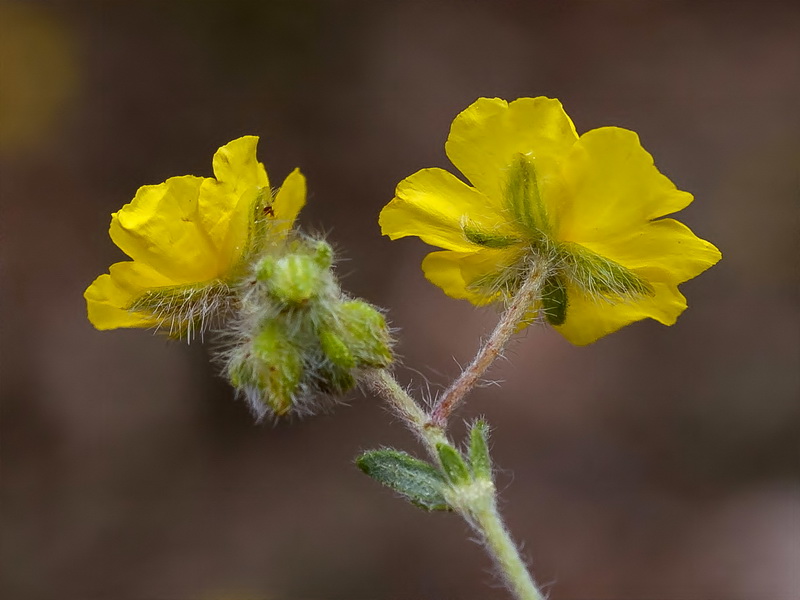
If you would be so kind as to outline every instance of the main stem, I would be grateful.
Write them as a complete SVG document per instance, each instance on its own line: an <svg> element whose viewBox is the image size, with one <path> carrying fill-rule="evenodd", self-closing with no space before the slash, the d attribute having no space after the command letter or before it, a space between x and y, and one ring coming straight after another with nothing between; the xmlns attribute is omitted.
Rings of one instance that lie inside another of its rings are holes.
<svg viewBox="0 0 800 600"><path fill-rule="evenodd" d="M438 462L437 444L451 444L446 434L447 422L450 415L502 351L526 315L541 296L541 290L547 275L546 270L534 266L526 280L512 299L495 329L470 364L438 400L428 415L387 370L376 370L367 375L367 382L374 392L387 400L394 411L418 437L434 460ZM492 486L491 496L480 495L456 508L482 537L490 554L497 564L507 585L518 600L544 600L544 595L537 587L496 508L496 497Z"/></svg>
<svg viewBox="0 0 800 600"><path fill-rule="evenodd" d="M440 397L432 409L430 416L431 423L445 430L449 416L501 353L522 320L540 296L547 274L547 270L534 264L527 279L512 299L493 332L481 347L471 363L458 377Z"/></svg>
<svg viewBox="0 0 800 600"><path fill-rule="evenodd" d="M532 578L497 510L494 496L490 502L479 506L471 511L471 523L474 529L480 534L503 575L506 584L516 597L521 600L544 600L545 596L538 588Z"/></svg>

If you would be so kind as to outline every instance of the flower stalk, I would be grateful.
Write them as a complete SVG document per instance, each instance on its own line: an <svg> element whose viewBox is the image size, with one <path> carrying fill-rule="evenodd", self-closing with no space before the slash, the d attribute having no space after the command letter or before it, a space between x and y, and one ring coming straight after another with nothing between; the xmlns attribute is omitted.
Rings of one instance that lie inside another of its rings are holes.
<svg viewBox="0 0 800 600"><path fill-rule="evenodd" d="M445 430L449 417L490 366L501 354L511 337L525 320L525 316L541 297L541 292L548 275L548 270L545 265L535 264L523 284L512 298L493 332L482 346L470 364L453 382L437 401L430 414L430 423Z"/></svg>

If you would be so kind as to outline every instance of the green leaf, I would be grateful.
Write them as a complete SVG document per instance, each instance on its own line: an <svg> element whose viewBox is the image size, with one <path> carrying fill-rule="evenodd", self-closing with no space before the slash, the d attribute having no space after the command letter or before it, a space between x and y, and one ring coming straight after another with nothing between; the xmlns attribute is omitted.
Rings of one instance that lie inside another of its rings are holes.
<svg viewBox="0 0 800 600"><path fill-rule="evenodd" d="M414 505L429 511L438 510L452 510L441 492L446 484L441 474L433 466L406 453L392 449L371 450L364 453L356 459L356 464L363 472L379 482L401 494Z"/></svg>
<svg viewBox="0 0 800 600"><path fill-rule="evenodd" d="M470 478L470 473L460 453L454 448L448 444L440 443L436 446L443 470L449 482L455 485L463 484L469 482Z"/></svg>
<svg viewBox="0 0 800 600"><path fill-rule="evenodd" d="M470 465L474 479L492 480L492 471L491 460L488 448L488 426L486 422L482 420L478 420L473 425L470 432L470 446L469 453Z"/></svg>

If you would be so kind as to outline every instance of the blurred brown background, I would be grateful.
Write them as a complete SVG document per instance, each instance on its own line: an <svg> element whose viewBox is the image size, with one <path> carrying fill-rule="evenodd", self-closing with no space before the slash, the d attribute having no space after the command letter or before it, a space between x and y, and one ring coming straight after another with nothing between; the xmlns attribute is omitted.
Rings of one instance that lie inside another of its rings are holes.
<svg viewBox="0 0 800 600"><path fill-rule="evenodd" d="M207 362L205 350L136 331L97 332L86 322L82 290L121 255L106 236L110 213L129 200L138 186L182 174L211 175L211 154L222 144L246 132L263 136L259 152L276 184L298 164L309 178L311 198L300 219L307 229L326 232L347 259L339 269L349 290L387 308L400 334L401 380L435 393L453 377L497 316L452 299L425 282L418 265L427 248L415 239L392 243L380 235L375 219L399 180L421 167L448 166L443 147L451 119L479 95L560 97L581 132L610 123L635 129L663 172L698 198L681 219L723 249L723 263L683 287L691 307L673 328L643 322L581 350L541 327L529 331L491 375L505 384L476 392L461 417L486 416L492 424L505 514L538 577L555 599L739 600L800 598L800 488L798 464L800 341L798 302L800 119L800 5L794 2L605 1L569 2L499 1L122 1L0 2L0 187L2 207L2 597L12 599L183 599L402 600L505 598L482 551L457 517L419 512L359 473L350 462L359 451L386 444L419 451L412 439L375 399L354 394L350 406L300 422L258 426Z"/></svg>

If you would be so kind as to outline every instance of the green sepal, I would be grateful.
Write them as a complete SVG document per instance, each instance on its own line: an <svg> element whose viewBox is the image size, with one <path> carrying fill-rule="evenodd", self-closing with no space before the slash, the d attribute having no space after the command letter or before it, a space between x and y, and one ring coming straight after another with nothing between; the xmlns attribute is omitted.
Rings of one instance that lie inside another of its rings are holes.
<svg viewBox="0 0 800 600"><path fill-rule="evenodd" d="M345 369L352 369L355 365L355 360L345 341L330 328L322 328L319 333L320 346L324 354L332 364Z"/></svg>
<svg viewBox="0 0 800 600"><path fill-rule="evenodd" d="M478 420L472 426L470 433L469 459L472 475L474 479L492 480L492 469L491 460L488 447L488 426L486 422L482 420Z"/></svg>
<svg viewBox="0 0 800 600"><path fill-rule="evenodd" d="M507 206L519 226L535 239L539 239L550 230L548 214L540 192L538 178L534 162L527 156L523 154L517 154L508 169L505 193Z"/></svg>
<svg viewBox="0 0 800 600"><path fill-rule="evenodd" d="M228 284L220 279L212 282L164 287L147 290L132 303L128 310L132 312L141 312L156 320L159 330L170 337L191 339L194 335L202 332L229 309L232 303L233 294Z"/></svg>
<svg viewBox="0 0 800 600"><path fill-rule="evenodd" d="M492 248L501 249L513 246L520 242L519 238L512 236L495 233L481 230L474 226L467 224L462 226L462 230L467 240L475 244L488 248Z"/></svg>
<svg viewBox="0 0 800 600"><path fill-rule="evenodd" d="M635 272L612 260L598 254L579 244L570 242L561 242L556 249L557 258L563 265L564 276L588 296L595 298L604 298L617 302L621 300L641 298L647 296L652 296L654 292L652 285Z"/></svg>
<svg viewBox="0 0 800 600"><path fill-rule="evenodd" d="M566 321L568 303L567 290L561 278L557 275L552 275L545 280L542 290L542 311L550 325L557 326L561 325Z"/></svg>
<svg viewBox="0 0 800 600"><path fill-rule="evenodd" d="M459 485L469 482L470 478L470 472L461 455L457 450L448 444L443 443L439 443L435 446L444 472L449 482L454 485Z"/></svg>
<svg viewBox="0 0 800 600"><path fill-rule="evenodd" d="M429 511L440 510L453 510L445 499L442 490L447 485L442 476L433 466L406 453L392 449L366 451L355 460L360 470L377 481L399 493L414 505Z"/></svg>

